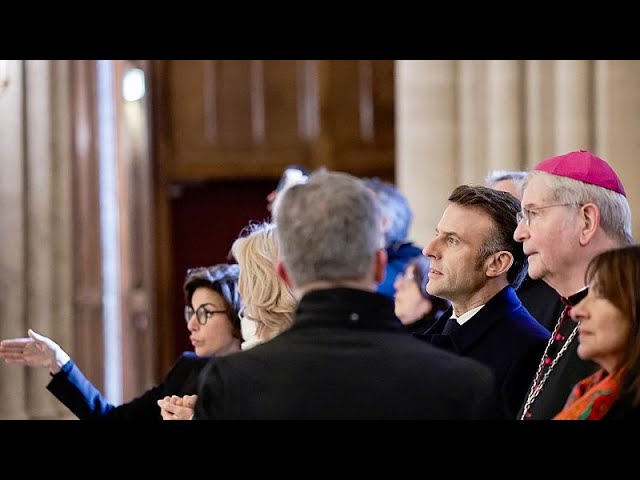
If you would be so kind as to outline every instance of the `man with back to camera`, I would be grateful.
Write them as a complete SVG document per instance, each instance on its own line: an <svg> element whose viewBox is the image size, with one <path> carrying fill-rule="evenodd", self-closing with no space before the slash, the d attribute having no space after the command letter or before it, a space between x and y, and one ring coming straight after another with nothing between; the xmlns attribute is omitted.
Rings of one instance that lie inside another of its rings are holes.
<svg viewBox="0 0 640 480"><path fill-rule="evenodd" d="M275 217L282 248L276 271L290 286L299 303L293 327L277 337L252 349L209 364L200 379L196 418L201 419L489 419L502 418L491 371L478 362L461 358L417 340L407 332L395 316L393 299L375 292L386 265L381 213L374 195L361 180L345 173L318 171L311 175L306 183L293 186L284 193Z"/></svg>

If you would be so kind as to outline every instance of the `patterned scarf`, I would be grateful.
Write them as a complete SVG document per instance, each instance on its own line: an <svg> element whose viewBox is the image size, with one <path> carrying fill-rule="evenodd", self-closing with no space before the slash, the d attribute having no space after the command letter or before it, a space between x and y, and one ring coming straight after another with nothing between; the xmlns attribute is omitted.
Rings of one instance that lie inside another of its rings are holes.
<svg viewBox="0 0 640 480"><path fill-rule="evenodd" d="M592 375L584 379L575 385L562 411L557 414L553 419L556 420L600 420L607 414L614 402L618 399L620 391L620 379L625 369L620 369L613 375L608 375L605 370L601 369Z"/></svg>

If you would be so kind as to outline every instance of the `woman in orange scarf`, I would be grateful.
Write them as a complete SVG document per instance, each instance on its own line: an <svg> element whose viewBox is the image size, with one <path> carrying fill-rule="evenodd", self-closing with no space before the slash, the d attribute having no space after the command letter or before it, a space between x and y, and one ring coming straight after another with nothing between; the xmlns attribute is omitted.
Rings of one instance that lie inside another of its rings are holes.
<svg viewBox="0 0 640 480"><path fill-rule="evenodd" d="M604 252L593 259L587 269L586 282L589 287L589 294L571 310L570 316L579 323L579 344L577 352L580 358L592 360L603 368L578 383L571 393L563 410L555 416L555 420L597 420L640 419L640 246L635 245Z"/></svg>

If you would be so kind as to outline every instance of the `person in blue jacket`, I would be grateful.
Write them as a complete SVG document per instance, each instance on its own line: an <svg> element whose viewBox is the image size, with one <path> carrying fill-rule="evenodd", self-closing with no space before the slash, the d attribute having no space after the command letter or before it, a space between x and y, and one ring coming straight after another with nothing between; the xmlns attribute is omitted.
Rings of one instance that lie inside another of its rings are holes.
<svg viewBox="0 0 640 480"><path fill-rule="evenodd" d="M398 274L404 272L410 260L422 254L422 250L407 239L413 216L412 211L406 198L393 184L374 178L364 178L366 186L374 192L381 208L385 224L385 246L387 254L387 264L384 280L378 285L377 292L393 299L395 294L394 282Z"/></svg>

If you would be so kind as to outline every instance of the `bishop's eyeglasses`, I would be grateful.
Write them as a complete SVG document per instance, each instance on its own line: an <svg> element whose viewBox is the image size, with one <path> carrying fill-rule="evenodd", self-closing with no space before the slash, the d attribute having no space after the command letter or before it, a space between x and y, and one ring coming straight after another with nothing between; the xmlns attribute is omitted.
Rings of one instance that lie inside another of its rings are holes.
<svg viewBox="0 0 640 480"><path fill-rule="evenodd" d="M580 204L570 203L562 203L560 204L556 204L532 208L528 209L523 207L521 211L516 214L516 220L518 224L524 219L526 225L530 227L532 219L537 216L539 210L542 210L554 207L565 206L581 206Z"/></svg>
<svg viewBox="0 0 640 480"><path fill-rule="evenodd" d="M205 325L209 319L215 314L228 313L227 310L216 310L214 305L210 303L207 303L200 306L194 311L193 307L186 305L184 308L184 318L187 324L195 313L197 320L200 325Z"/></svg>

